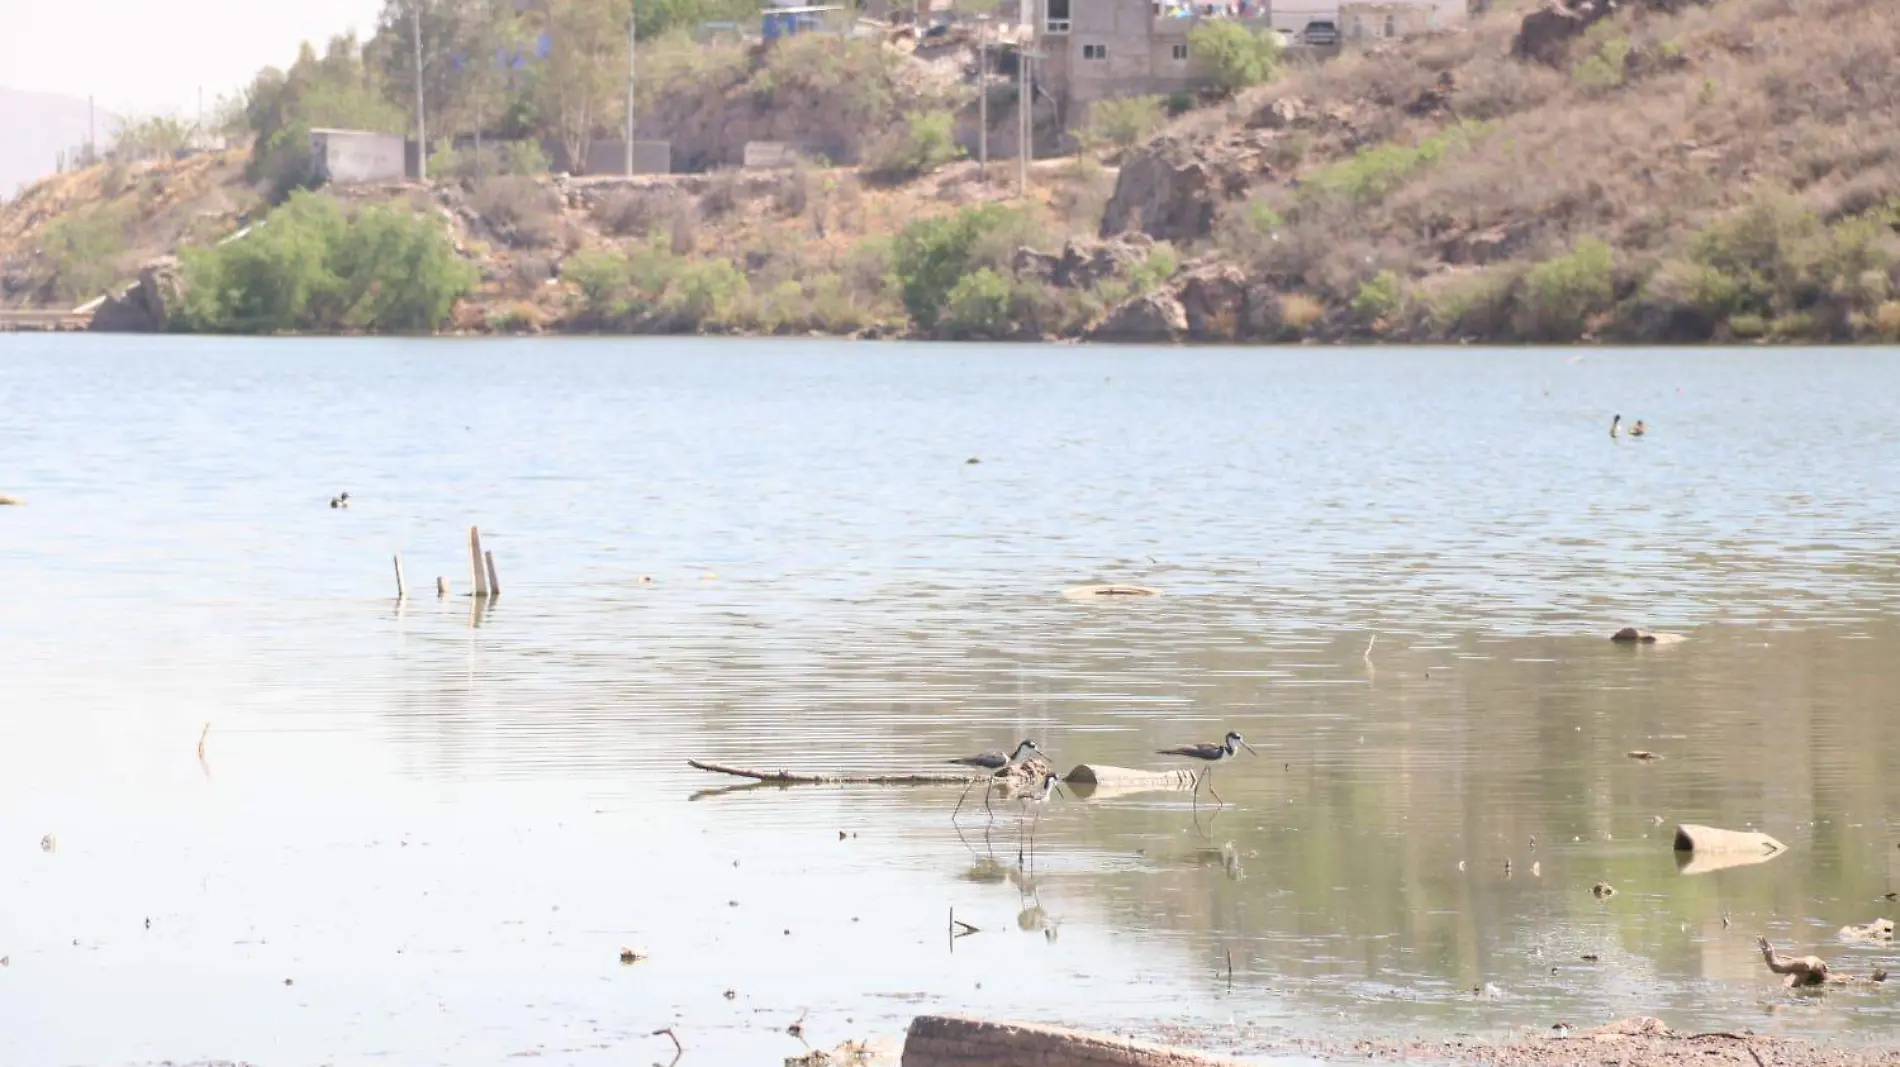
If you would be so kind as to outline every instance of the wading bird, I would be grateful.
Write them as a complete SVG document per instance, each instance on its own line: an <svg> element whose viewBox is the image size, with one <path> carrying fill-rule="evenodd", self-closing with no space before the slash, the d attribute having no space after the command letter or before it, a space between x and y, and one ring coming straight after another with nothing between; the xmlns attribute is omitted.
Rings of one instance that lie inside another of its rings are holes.
<svg viewBox="0 0 1900 1067"><path fill-rule="evenodd" d="M1249 753L1258 754L1242 737L1239 733L1230 731L1222 743L1203 743L1158 750L1158 754L1184 757L1204 762L1206 766L1197 774L1195 782L1195 795L1197 799L1200 786L1205 782L1212 796L1224 806L1224 801L1213 787L1209 779L1213 765L1237 754L1237 746L1246 748Z"/></svg>
<svg viewBox="0 0 1900 1067"><path fill-rule="evenodd" d="M1609 435L1613 438L1618 437L1620 429L1621 419L1620 414L1615 414L1609 430Z"/></svg>
<svg viewBox="0 0 1900 1067"><path fill-rule="evenodd" d="M1028 828L1028 853L1033 856L1035 828L1039 822L1041 811L1059 785L1060 779L1058 775L1051 773L1044 776L1040 793L1026 794L1018 798L1018 802L1026 808L1034 808L1034 817ZM1023 863L1023 850L1021 837L1019 835L1019 866Z"/></svg>
<svg viewBox="0 0 1900 1067"><path fill-rule="evenodd" d="M952 759L950 763L989 772L979 778L973 778L961 795L953 814L953 822L970 790L979 779L985 781L985 810L989 811L990 792L997 779L1005 775L1009 769L1040 753L1039 746L1032 740L1024 739L1011 754L998 749Z"/></svg>

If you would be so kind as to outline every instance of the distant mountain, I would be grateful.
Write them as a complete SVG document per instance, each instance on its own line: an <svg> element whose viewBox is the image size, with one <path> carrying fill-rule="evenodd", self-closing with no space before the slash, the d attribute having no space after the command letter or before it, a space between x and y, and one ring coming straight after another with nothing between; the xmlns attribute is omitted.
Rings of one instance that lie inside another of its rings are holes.
<svg viewBox="0 0 1900 1067"><path fill-rule="evenodd" d="M19 91L0 87L0 197L11 199L20 186L54 171L58 152L84 144L88 130L88 106L86 100L54 94ZM97 114L97 133L102 143L109 136L115 118L102 110Z"/></svg>

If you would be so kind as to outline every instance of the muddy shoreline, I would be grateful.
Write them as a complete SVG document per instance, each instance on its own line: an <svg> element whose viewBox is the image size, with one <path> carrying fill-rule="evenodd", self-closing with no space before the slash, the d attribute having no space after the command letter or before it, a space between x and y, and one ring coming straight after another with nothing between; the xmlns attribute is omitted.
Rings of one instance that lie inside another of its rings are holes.
<svg viewBox="0 0 1900 1067"><path fill-rule="evenodd" d="M1632 1018L1585 1030L1554 1026L1546 1035L1494 1041L1447 1038L1394 1038L1347 1040L1260 1035L1264 1039L1234 1053L1249 1056L1292 1055L1330 1062L1419 1062L1488 1067L1598 1067L1610 1063L1622 1067L1673 1067L1689 1063L1713 1067L1768 1067L1779 1065L1814 1067L1872 1067L1876 1065L1900 1065L1900 1043L1867 1044L1825 1043L1753 1033L1745 1029L1730 1031L1677 1032L1655 1018Z"/></svg>

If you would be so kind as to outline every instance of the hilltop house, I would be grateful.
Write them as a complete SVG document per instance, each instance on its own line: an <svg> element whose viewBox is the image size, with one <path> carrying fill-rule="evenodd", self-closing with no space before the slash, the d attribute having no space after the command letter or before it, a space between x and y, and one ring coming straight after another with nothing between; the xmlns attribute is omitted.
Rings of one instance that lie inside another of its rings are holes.
<svg viewBox="0 0 1900 1067"><path fill-rule="evenodd" d="M1200 89L1208 85L1208 74L1191 53L1188 35L1197 24L1212 18L1232 18L1254 28L1296 34L1313 21L1334 21L1345 43L1400 37L1435 28L1462 26L1466 20L1468 0L1022 0L1041 16L1036 21L1041 53L1037 82L1054 100L1066 128L1085 124L1090 103L1118 96L1163 94Z"/></svg>

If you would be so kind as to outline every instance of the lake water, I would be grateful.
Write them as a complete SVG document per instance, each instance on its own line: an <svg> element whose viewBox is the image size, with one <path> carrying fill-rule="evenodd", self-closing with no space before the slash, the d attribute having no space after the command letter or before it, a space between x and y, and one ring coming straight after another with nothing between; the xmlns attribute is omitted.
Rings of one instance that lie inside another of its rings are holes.
<svg viewBox="0 0 1900 1067"><path fill-rule="evenodd" d="M695 1063L776 1064L806 1046L900 1033L914 1014L943 1010L1098 1027L1254 1054L1282 1035L1487 1035L1651 1013L1681 1027L1890 1039L1900 1006L1884 991L1784 992L1754 954L1754 934L1863 975L1892 955L1839 942L1837 928L1894 913L1882 895L1900 886L1900 624L1900 363L1891 352L1589 352L1085 349L712 341L262 341L0 336L0 490L26 502L0 511L0 1001L1 1063L111 1065L230 1056L264 1064L469 1064L525 1055L568 1065L666 1062L672 1026ZM1037 738L1058 764L1166 765L1153 748L1217 738L1231 727L1258 746L1212 778L1228 805L1211 819L1183 794L1056 797L1038 821L1032 874L1018 869L1019 821L1010 804L951 819L955 788L739 788L684 761L843 772L935 770L950 756ZM1793 850L1763 865L1685 875L1669 847L1676 821L1766 829ZM495 553L505 594L487 608L432 594L435 575L468 593L467 526ZM1153 586L1159 597L1078 603L1064 588L1103 580ZM1614 647L1605 636L1628 622L1688 636L1675 646ZM1642 440L1606 436L1615 412L1652 426ZM415 595L393 601L396 551ZM951 942L948 911L982 931Z"/></svg>

